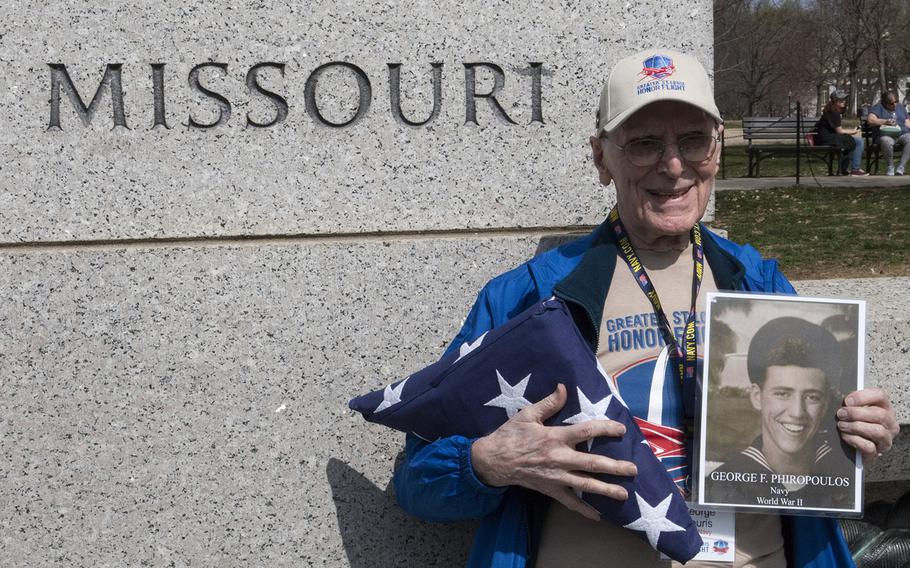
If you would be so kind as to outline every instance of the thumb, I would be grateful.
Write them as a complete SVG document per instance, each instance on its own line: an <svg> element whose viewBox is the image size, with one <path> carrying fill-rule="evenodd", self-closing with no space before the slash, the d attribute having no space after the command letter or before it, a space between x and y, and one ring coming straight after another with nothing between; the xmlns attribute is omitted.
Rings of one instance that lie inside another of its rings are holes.
<svg viewBox="0 0 910 568"><path fill-rule="evenodd" d="M515 417L525 421L532 421L542 423L562 409L566 402L567 398L566 387L561 383L559 383L553 393L533 404L521 410Z"/></svg>

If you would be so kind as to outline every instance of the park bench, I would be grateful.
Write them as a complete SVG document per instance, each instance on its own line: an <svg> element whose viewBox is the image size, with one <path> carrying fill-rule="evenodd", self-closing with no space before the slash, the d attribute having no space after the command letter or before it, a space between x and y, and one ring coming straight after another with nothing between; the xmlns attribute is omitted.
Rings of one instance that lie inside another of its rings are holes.
<svg viewBox="0 0 910 568"><path fill-rule="evenodd" d="M870 173L878 173L879 169L879 164L881 157L881 150L880 145L873 142L873 126L864 120L861 124L861 129L865 144L865 151L866 171ZM894 146L894 156L900 156L903 146L900 142L896 142Z"/></svg>
<svg viewBox="0 0 910 568"><path fill-rule="evenodd" d="M827 165L828 175L834 175L834 166L839 164L841 153L836 146L819 145L815 143L815 125L818 117L808 117L802 118L796 117L743 117L743 138L747 143L748 177L760 177L760 163L764 159L778 155L797 155L797 170L799 170L800 158L806 156L821 155Z"/></svg>

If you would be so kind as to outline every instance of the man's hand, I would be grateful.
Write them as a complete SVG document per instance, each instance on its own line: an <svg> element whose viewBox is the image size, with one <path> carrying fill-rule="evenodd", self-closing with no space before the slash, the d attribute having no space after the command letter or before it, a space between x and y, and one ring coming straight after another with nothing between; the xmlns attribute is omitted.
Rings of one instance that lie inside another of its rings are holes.
<svg viewBox="0 0 910 568"><path fill-rule="evenodd" d="M845 406L837 411L837 426L844 442L860 451L865 463L891 449L892 443L899 430L894 409L885 391L879 388L874 388L852 392L845 398Z"/></svg>
<svg viewBox="0 0 910 568"><path fill-rule="evenodd" d="M475 473L481 481L492 486L520 485L550 496L571 509L593 520L600 520L600 514L576 495L575 491L600 494L619 500L628 499L627 491L619 485L602 482L590 474L597 473L632 476L638 472L634 463L576 451L575 446L583 441L602 436L621 436L626 432L623 424L610 420L594 420L574 425L554 427L543 426L543 422L561 409L567 400L566 389L561 383L552 394L538 402L523 409L492 433L474 442L471 455Z"/></svg>

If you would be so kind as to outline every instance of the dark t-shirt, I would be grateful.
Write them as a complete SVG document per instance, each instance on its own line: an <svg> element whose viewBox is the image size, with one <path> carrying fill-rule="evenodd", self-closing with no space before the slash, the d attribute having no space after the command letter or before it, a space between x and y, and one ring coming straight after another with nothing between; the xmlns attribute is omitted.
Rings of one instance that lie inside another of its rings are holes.
<svg viewBox="0 0 910 568"><path fill-rule="evenodd" d="M841 127L842 121L842 116L838 111L831 110L823 113L816 125L819 137L819 143L826 145L843 145L842 135L837 132L837 128Z"/></svg>
<svg viewBox="0 0 910 568"><path fill-rule="evenodd" d="M848 134L840 134L835 130L841 126L842 116L838 111L831 110L823 113L821 117L816 124L816 129L818 133L818 144L823 145L835 146L845 152L851 151L857 146L853 136Z"/></svg>

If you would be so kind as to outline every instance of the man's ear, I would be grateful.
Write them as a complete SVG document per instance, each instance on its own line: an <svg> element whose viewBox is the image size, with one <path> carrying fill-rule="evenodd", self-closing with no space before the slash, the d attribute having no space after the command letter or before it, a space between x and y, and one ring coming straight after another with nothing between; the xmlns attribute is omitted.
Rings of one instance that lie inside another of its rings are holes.
<svg viewBox="0 0 910 568"><path fill-rule="evenodd" d="M592 157L594 164L597 169L600 182L605 186L610 184L612 180L612 177L605 163L604 156L605 152L604 141L600 138L596 136L591 136L589 140L592 150Z"/></svg>
<svg viewBox="0 0 910 568"><path fill-rule="evenodd" d="M753 382L750 386L750 400L752 405L755 410L761 412L761 387Z"/></svg>
<svg viewBox="0 0 910 568"><path fill-rule="evenodd" d="M721 162L721 158L722 146L719 141L716 146L716 153L715 160L718 167ZM717 128L717 132L718 136L722 139L724 130L724 125L720 124Z"/></svg>

